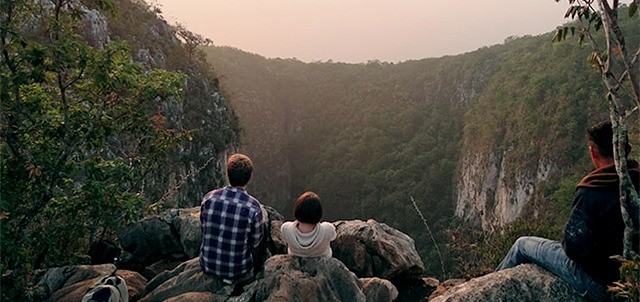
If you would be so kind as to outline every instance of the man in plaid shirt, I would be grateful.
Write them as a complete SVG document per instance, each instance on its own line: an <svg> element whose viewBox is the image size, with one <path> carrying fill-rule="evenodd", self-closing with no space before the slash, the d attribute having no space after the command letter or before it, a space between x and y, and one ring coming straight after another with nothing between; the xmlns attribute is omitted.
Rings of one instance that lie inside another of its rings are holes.
<svg viewBox="0 0 640 302"><path fill-rule="evenodd" d="M201 204L201 211L200 218L202 230L202 243L200 251L200 263L203 273L216 276L228 283L245 280L251 278L255 261L254 257L264 233L264 222L263 215L259 201L245 191L245 187L251 177L252 171L252 161L244 154L235 154L229 157L227 165L227 174L230 185L210 192L205 195Z"/></svg>

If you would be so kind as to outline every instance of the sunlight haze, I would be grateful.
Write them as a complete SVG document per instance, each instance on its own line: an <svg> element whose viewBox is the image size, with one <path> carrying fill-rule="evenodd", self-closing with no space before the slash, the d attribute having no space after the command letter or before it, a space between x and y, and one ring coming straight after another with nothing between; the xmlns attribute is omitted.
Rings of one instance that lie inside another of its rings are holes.
<svg viewBox="0 0 640 302"><path fill-rule="evenodd" d="M567 21L562 17L568 6L567 1L538 0L437 1L419 0L384 1L378 0L325 0L321 1L299 0L224 0L148 0L150 4L158 6L169 24L180 23L190 30L210 39L218 46L231 46L267 57L296 58L305 62L330 60L353 63L374 60L393 62L458 54L475 50L480 47L502 43L508 36L536 35L551 31Z"/></svg>

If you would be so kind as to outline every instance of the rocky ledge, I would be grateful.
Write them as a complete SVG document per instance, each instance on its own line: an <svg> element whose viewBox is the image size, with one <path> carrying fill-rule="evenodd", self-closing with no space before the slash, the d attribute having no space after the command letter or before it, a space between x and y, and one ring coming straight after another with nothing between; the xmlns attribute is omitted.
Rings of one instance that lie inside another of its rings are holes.
<svg viewBox="0 0 640 302"><path fill-rule="evenodd" d="M200 237L199 208L171 210L143 220L120 231L119 238L123 250L123 263L116 272L127 281L130 301L234 301L238 302L269 301L433 301L441 302L462 301L584 301L572 288L549 273L533 265L524 265L469 280L455 280L440 282L432 278L423 278L424 266L416 250L413 239L388 225L371 220L338 221L333 223L337 231L337 239L332 243L333 257L304 258L285 255L286 249L279 230L283 217L274 210L268 207L270 229L268 257L263 271L257 275L255 281L238 290L216 278L204 275L200 269L197 257ZM31 280L33 297L39 301L79 301L89 287L99 278L115 271L114 264L54 268L36 273Z"/></svg>

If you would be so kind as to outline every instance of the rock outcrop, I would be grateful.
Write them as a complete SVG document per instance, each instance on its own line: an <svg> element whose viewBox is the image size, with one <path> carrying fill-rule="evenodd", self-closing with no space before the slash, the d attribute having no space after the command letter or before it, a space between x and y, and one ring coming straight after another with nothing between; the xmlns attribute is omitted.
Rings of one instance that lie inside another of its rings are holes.
<svg viewBox="0 0 640 302"><path fill-rule="evenodd" d="M428 301L439 302L448 302L463 301L467 302L492 301L546 301L551 302L555 301L570 302L586 302L576 291L563 281L543 269L531 264L525 264L512 268L492 273L481 277L475 278L452 288L440 296L434 297Z"/></svg>
<svg viewBox="0 0 640 302"><path fill-rule="evenodd" d="M341 301L367 301L359 280L343 263L334 258L324 257L303 258L286 255L277 255L266 260L264 274L258 277L256 283L243 294L243 301L302 301L306 302Z"/></svg>
<svg viewBox="0 0 640 302"><path fill-rule="evenodd" d="M333 256L341 261L359 277L377 277L390 280L399 279L421 279L425 266L416 250L414 240L407 235L385 224L373 220L365 221L354 221L338 221L334 223L337 231L337 238L332 244ZM199 218L199 207L184 209L171 209L160 214L148 217L119 231L120 242L123 249L123 263L125 267L142 271L155 263L172 263L184 261L198 256L199 252L201 232ZM280 232L283 216L271 207L265 206L268 216L270 227L268 243L270 255L286 254L286 245ZM151 279L155 274L148 272L144 275Z"/></svg>
<svg viewBox="0 0 640 302"><path fill-rule="evenodd" d="M378 277L391 280L396 279L421 279L424 271L424 265L415 248L414 240L407 235L383 223L379 223L374 220L363 221L355 220L353 221L339 221L334 223L337 231L337 238L331 245L334 257L340 260L352 271L360 277Z"/></svg>
<svg viewBox="0 0 640 302"><path fill-rule="evenodd" d="M425 283L422 277L424 266L415 248L414 241L407 235L385 224L374 221L336 221L337 238L332 244L334 257L304 258L286 255L286 245L281 236L280 227L284 218L273 208L265 207L270 227L268 242L268 257L263 272L259 274L254 282L246 286L242 295L232 297L233 301L394 301L402 297L393 282L404 284ZM202 273L198 259L201 233L198 207L184 209L172 209L144 219L119 231L119 241L124 251L122 264L140 271L150 279L149 283L138 273L122 270L117 273L123 276L129 286L130 296L145 302L160 301L224 301L229 298L234 288L218 279ZM42 274L36 287L40 296L52 300L78 300L98 278L109 274L116 268L112 265L95 265L52 269ZM426 297L425 290L420 290L419 297ZM411 297L417 297L414 292Z"/></svg>
<svg viewBox="0 0 640 302"><path fill-rule="evenodd" d="M148 282L143 299L139 300L142 302L164 301L171 298L175 300L181 295L184 299L186 294L197 295L201 297L205 295L210 298L215 294L226 286L229 287L229 285L224 284L221 279L215 278L204 274L200 267L198 258L194 258L181 264L173 270L163 272Z"/></svg>
<svg viewBox="0 0 640 302"><path fill-rule="evenodd" d="M264 272L258 275L255 282L245 287L245 294L233 298L237 301L277 301L282 298L288 301L383 301L398 300L399 292L393 282L415 281L423 284L422 275L424 266L415 248L413 240L405 234L385 224L374 221L339 221L334 223L338 233L337 238L332 244L335 258L303 258L277 254L286 254L286 243L281 239L280 226L284 217L272 208L266 207L270 227L268 256L272 255L265 264ZM156 301L223 301L229 297L234 288L220 280L202 273L197 256L200 243L201 231L199 221L199 207L184 209L174 209L149 217L119 231L120 242L124 250L124 265L135 268L152 278L149 282L136 283L134 296L145 302ZM96 271L90 276L74 278L64 286L60 285L42 286L42 296L61 297L58 293L54 294L58 289L71 285L83 293L96 280L92 279L108 274L102 266L94 266ZM48 273L56 275L56 269ZM184 262L180 259L191 259Z"/></svg>
<svg viewBox="0 0 640 302"><path fill-rule="evenodd" d="M397 288L388 280L374 277L372 278L361 278L360 281L362 285L363 291L367 302L390 301L396 301L399 294Z"/></svg>
<svg viewBox="0 0 640 302"><path fill-rule="evenodd" d="M31 281L34 285L31 289L33 293L32 301L80 301L88 289L100 278L112 274L116 269L113 264L104 264L102 265L85 265L60 267L36 272ZM144 277L134 271L119 270L115 273L126 281L130 300L135 301L141 297L147 281Z"/></svg>
<svg viewBox="0 0 640 302"><path fill-rule="evenodd" d="M358 279L345 265L335 258L323 257L305 258L286 255L277 255L268 259L263 272L259 274L254 282L244 287L244 293L237 297L233 297L234 301L364 301L393 301L398 297L398 292L394 285L387 280L376 278ZM146 294L140 302L171 301L215 301L229 299L234 287L223 283L220 279L203 274L199 266L198 258L194 258L169 271L160 274L149 282L145 290Z"/></svg>
<svg viewBox="0 0 640 302"><path fill-rule="evenodd" d="M203 274L197 256L158 274L149 281L136 272L121 270L117 272L127 283L131 301L153 302L160 301L228 301L243 302L278 301L423 301L431 293L430 301L446 302L463 301L585 301L574 290L561 280L535 265L523 265L470 280L448 280L440 284L436 279L422 277L422 263L417 256L411 238L384 224L370 221L340 221L335 223L338 230L338 239L333 243L334 255L339 254L343 259L328 257L305 258L286 255L275 255L268 258L263 271L256 276L256 280L244 287L241 293L218 278ZM33 277L32 297L39 301L79 301L89 287L101 277L111 274L116 268L111 264L62 267L38 272ZM359 279L356 270L369 277ZM173 239L166 241L175 244L182 241ZM196 212L184 210L189 216ZM439 290L432 292L437 285Z"/></svg>
<svg viewBox="0 0 640 302"><path fill-rule="evenodd" d="M163 259L176 260L183 260L192 258L198 255L201 237L199 217L199 207L187 209L172 209L157 215L147 217L132 225L122 229L118 233L123 250L123 262L126 266L134 268L143 268Z"/></svg>

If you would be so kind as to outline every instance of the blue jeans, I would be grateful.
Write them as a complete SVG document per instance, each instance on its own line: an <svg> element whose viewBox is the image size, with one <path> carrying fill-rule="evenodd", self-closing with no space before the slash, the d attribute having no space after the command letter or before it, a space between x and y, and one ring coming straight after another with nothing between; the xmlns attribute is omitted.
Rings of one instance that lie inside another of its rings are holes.
<svg viewBox="0 0 640 302"><path fill-rule="evenodd" d="M573 261L565 254L560 242L537 237L519 237L512 246L508 253L496 269L496 271L527 263L535 264L552 273L563 280L571 286L582 296L590 301L610 301L611 297L605 286L595 281Z"/></svg>

